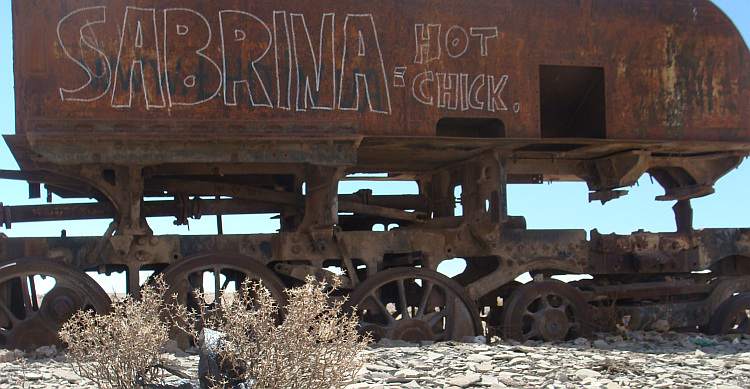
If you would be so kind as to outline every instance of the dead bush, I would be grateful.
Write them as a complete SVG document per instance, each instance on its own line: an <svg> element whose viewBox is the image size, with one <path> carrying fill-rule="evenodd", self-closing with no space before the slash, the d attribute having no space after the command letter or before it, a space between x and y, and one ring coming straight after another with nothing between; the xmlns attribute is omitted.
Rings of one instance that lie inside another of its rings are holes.
<svg viewBox="0 0 750 389"><path fill-rule="evenodd" d="M156 383L160 373L154 366L160 363L160 351L168 338L168 326L160 318L166 286L158 277L153 284L144 285L141 291L141 300L136 300L129 296L113 303L111 312L105 316L86 311L80 311L64 324L60 332L60 337L67 345L67 355L76 373L95 382L101 388L126 389L137 388L136 380L139 375L147 383Z"/></svg>
<svg viewBox="0 0 750 389"><path fill-rule="evenodd" d="M267 289L257 282L244 282L236 293L225 294L217 298L219 306L213 305L221 314L191 311L183 306L174 306L170 308L189 335L197 338L199 327L204 326L224 333L227 345L221 352L231 365L247 367L241 372L243 381L251 378L256 381L252 388L267 389L319 389L340 388L349 383L364 361L361 353L370 339L362 336L357 332L358 320L357 315L344 313L341 308L343 301L331 299L331 293L336 285L332 286L309 277L304 285L287 290L288 304L283 307L284 319L279 325L279 314L280 308ZM203 306L209 306L204 296L197 296L204 302Z"/></svg>

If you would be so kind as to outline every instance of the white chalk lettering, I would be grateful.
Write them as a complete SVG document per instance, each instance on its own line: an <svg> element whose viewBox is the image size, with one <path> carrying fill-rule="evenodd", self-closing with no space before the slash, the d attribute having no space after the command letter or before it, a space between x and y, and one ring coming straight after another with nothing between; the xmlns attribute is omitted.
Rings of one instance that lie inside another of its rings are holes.
<svg viewBox="0 0 750 389"><path fill-rule="evenodd" d="M461 57L467 50L469 45L469 36L463 28L459 26L452 26L446 34L445 41L446 51L449 56L453 58Z"/></svg>
<svg viewBox="0 0 750 389"><path fill-rule="evenodd" d="M394 72L394 87L405 87L406 85L405 75L407 68L408 67L395 67Z"/></svg>
<svg viewBox="0 0 750 389"><path fill-rule="evenodd" d="M507 111L508 109L503 100L502 95L509 78L508 75L497 76L482 74L477 75L472 78L467 73L434 73L430 71L419 73L412 81L412 94L415 100L425 105L431 106L435 103L433 97L437 95L437 107L452 110L458 110L459 106L462 111L473 110L487 110L491 112L502 111ZM515 113L520 112L520 104L516 103L513 108Z"/></svg>
<svg viewBox="0 0 750 389"><path fill-rule="evenodd" d="M506 91L510 76L501 74L471 74L461 71L474 60L481 60L482 67L494 69L503 62L480 59L495 53L499 35L497 27L471 27L454 24L414 24L415 54L398 63L400 51L387 52L387 64L373 14L348 14L337 24L335 13L322 13L322 18L311 23L309 15L278 10L269 11L267 21L243 10L220 10L212 18L187 8L167 8L159 11L164 24L156 26L157 10L153 8L126 7L123 13L114 18L109 15L107 6L90 6L71 11L58 22L56 46L63 52L63 69L74 74L54 90L67 105L93 102L105 96L110 98L101 102L117 109L132 108L166 108L171 112L210 102L249 109L274 109L303 112L336 110L390 115L393 111L390 88L405 88L398 98L399 103L410 93L415 101L422 105L453 111L521 112L521 102L507 103ZM119 34L106 34L115 29ZM386 73L386 65L393 72Z"/></svg>
<svg viewBox="0 0 750 389"><path fill-rule="evenodd" d="M488 76L488 109L490 112L501 111L506 111L507 107L503 101L501 95L507 83L508 79L508 75L504 75L496 82L495 76Z"/></svg>
<svg viewBox="0 0 750 389"><path fill-rule="evenodd" d="M488 47L488 39L498 38L498 32L497 27L473 27L469 29L472 36L476 36L480 38L480 55L483 57L487 57L489 52Z"/></svg>
<svg viewBox="0 0 750 389"><path fill-rule="evenodd" d="M457 110L460 96L459 74L453 73L436 73L438 92L438 107L445 108L452 110Z"/></svg>
<svg viewBox="0 0 750 389"><path fill-rule="evenodd" d="M57 27L58 41L66 56L85 72L87 80L84 84L74 89L59 88L60 96L63 101L77 101L88 102L97 100L108 93L111 83L111 70L109 61L105 53L100 50L98 40L92 27L93 25L106 23L106 7L102 6L83 8L70 13L60 20Z"/></svg>
<svg viewBox="0 0 750 389"><path fill-rule="evenodd" d="M277 107L286 110L291 110L291 103L292 65L289 30L287 24L287 17L285 11L274 11L273 15L274 33L274 47L276 75Z"/></svg>
<svg viewBox="0 0 750 389"><path fill-rule="evenodd" d="M332 110L334 106L336 86L335 82L334 33L334 14L324 14L321 25L317 54L317 56L303 14L292 14L292 25L294 62L297 71L296 106L297 111L305 111L309 107L313 109ZM330 85L331 89L323 88L324 85Z"/></svg>
<svg viewBox="0 0 750 389"><path fill-rule="evenodd" d="M376 29L372 15L363 14L361 15L347 15L344 24L344 49L342 61L339 100L338 106L340 110L350 110L364 112L366 107L360 101L366 98L368 111L386 114L391 114L390 97L385 68Z"/></svg>
<svg viewBox="0 0 750 389"><path fill-rule="evenodd" d="M429 92L428 85L425 84L434 82L434 76L432 71L428 71L418 74L414 79L412 85L412 93L415 99L421 103L427 105L433 105L433 96Z"/></svg>
<svg viewBox="0 0 750 389"><path fill-rule="evenodd" d="M222 81L221 67L204 53L212 40L212 32L208 20L198 12L188 9L173 8L164 10L164 55L166 82L170 106L181 105L197 105L212 99L220 93Z"/></svg>
<svg viewBox="0 0 750 389"><path fill-rule="evenodd" d="M481 91L485 85L485 74L481 74L476 76L471 85L468 91L467 97L467 101L469 108L476 110L482 110L484 106L484 102L480 101L479 97Z"/></svg>
<svg viewBox="0 0 750 389"><path fill-rule="evenodd" d="M263 21L252 14L242 11L231 10L219 12L219 18L221 33L221 44L223 56L224 100L226 105L234 106L247 94L250 106L258 106L273 107L270 97L258 68L258 63L270 51L272 40L272 33L270 29ZM247 36L254 37L248 41Z"/></svg>
<svg viewBox="0 0 750 389"><path fill-rule="evenodd" d="M440 59L441 53L441 45L439 41L441 26L440 24L429 24L426 30L424 24L415 24L416 55L413 63L422 64L426 64L434 60Z"/></svg>
<svg viewBox="0 0 750 389"><path fill-rule="evenodd" d="M119 108L131 107L134 94L142 94L147 108L162 108L166 106L166 100L164 94L157 34L155 8L145 8L127 7L122 26L120 46L115 73L111 106Z"/></svg>

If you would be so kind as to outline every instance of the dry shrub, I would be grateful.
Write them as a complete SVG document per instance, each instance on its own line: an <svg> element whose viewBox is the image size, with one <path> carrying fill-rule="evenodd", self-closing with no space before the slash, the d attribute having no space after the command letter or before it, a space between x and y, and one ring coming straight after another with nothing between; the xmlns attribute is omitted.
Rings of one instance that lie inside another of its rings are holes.
<svg viewBox="0 0 750 389"><path fill-rule="evenodd" d="M79 311L61 328L60 337L68 345L67 354L77 374L93 381L101 388L127 389L140 387L135 383L139 375L145 383L155 383L159 377L159 369L154 368L160 361L160 351L168 338L168 326L160 318L166 285L160 277L152 284L144 285L141 291L141 300L136 300L129 296L113 303L111 312L105 316L86 311Z"/></svg>
<svg viewBox="0 0 750 389"><path fill-rule="evenodd" d="M197 338L197 328L203 326L225 333L225 349L219 352L233 365L249 367L243 373L242 380L255 379L253 388L264 389L318 389L341 388L351 381L364 362L361 354L370 339L357 333L358 319L356 315L344 313L341 308L343 300L331 300L331 293L337 285L331 286L309 277L304 285L287 290L288 304L283 307L284 321L278 325L279 307L269 291L256 282L245 282L237 293L221 295L219 315L189 311L184 306L170 307L180 322L189 325L184 330ZM206 303L205 296L197 296Z"/></svg>

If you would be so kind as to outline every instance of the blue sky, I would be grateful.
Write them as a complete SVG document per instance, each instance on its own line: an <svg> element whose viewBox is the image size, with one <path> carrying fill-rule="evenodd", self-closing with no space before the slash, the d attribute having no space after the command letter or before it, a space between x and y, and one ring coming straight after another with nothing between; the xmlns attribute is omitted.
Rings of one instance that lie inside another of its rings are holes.
<svg viewBox="0 0 750 389"><path fill-rule="evenodd" d="M629 195L604 205L587 202L587 189L584 183L559 183L536 185L514 185L509 188L509 214L526 216L528 228L580 228L588 230L596 228L602 233L614 233L627 234L639 229L650 231L675 231L672 209L673 202L656 202L653 197L664 193L659 185L651 182L648 176L643 176L636 187L631 188ZM750 162L745 162L738 168L720 180L715 187L716 194L693 201L695 228L724 227L750 227L750 208L747 195L750 184ZM0 134L10 134L14 132L14 115L10 7L10 0L0 0ZM102 235L106 229L109 221L79 221L77 222L29 223L15 224L12 229L0 229L4 233L11 237L34 236L59 236L61 230L66 228L68 235ZM750 0L715 0L716 4L725 11L736 24L746 41L750 40ZM233 233L272 232L278 224L265 216L258 218L225 217L225 232ZM205 217L199 221L191 222L190 232L186 227L171 227L172 217L150 221L157 233L201 233L212 234L216 232L214 217ZM4 180L0 184L0 202L11 205L39 203L27 200L27 184ZM0 169L18 169L4 143L0 142ZM375 188L376 193L397 193L405 188L398 185L380 185ZM357 183L342 185L342 192L353 192ZM414 190L415 186L408 186L405 190Z"/></svg>

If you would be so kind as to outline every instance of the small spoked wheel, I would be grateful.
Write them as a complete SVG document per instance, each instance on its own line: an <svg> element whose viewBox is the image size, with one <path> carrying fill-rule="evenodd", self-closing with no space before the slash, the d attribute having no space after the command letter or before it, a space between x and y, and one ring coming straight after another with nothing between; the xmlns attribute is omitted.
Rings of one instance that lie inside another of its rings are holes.
<svg viewBox="0 0 750 389"><path fill-rule="evenodd" d="M709 334L722 335L733 333L745 334L750 335L750 293L746 292L731 296L722 303L715 311L710 321L708 330Z"/></svg>
<svg viewBox="0 0 750 389"><path fill-rule="evenodd" d="M476 306L466 293L461 285L441 274L431 270L419 268L394 268L377 273L358 286L349 297L347 307L357 307L357 313L360 317L361 331L370 333L375 340L385 338L410 342L460 340L464 337L482 334L482 327Z"/></svg>
<svg viewBox="0 0 750 389"><path fill-rule="evenodd" d="M210 316L220 315L222 296L229 296L233 293L240 291L244 281L253 281L261 283L279 305L283 305L286 301L284 285L275 273L259 262L251 258L237 254L214 252L207 252L192 256L168 267L163 272L163 279L167 286L165 301L169 304L178 304L186 306L190 310L202 312ZM179 347L186 348L192 342L186 334L179 332L171 335L178 340ZM204 296L205 301L198 298L199 293Z"/></svg>
<svg viewBox="0 0 750 389"><path fill-rule="evenodd" d="M195 255L167 268L163 271L163 278L168 287L165 298L170 302L174 302L185 305L189 308L198 308L200 303L196 298L195 292L199 292L215 304L220 302L223 295L227 293L233 293L239 290L245 281L257 281L267 288L273 298L281 304L285 301L284 286L282 282L275 273L265 266L251 258L240 255L225 253L212 252Z"/></svg>
<svg viewBox="0 0 750 389"><path fill-rule="evenodd" d="M524 285L515 290L504 306L502 324L504 337L520 341L531 340L554 341L571 340L588 334L592 331L587 321L589 308L588 304L582 295L577 289L562 282L553 280L539 282L531 282Z"/></svg>
<svg viewBox="0 0 750 389"><path fill-rule="evenodd" d="M78 310L90 310L97 313L105 313L109 311L111 304L110 298L98 284L84 272L77 268L44 258L25 258L0 265L0 348L29 350L48 345L59 345L58 332L62 325L66 321Z"/></svg>

